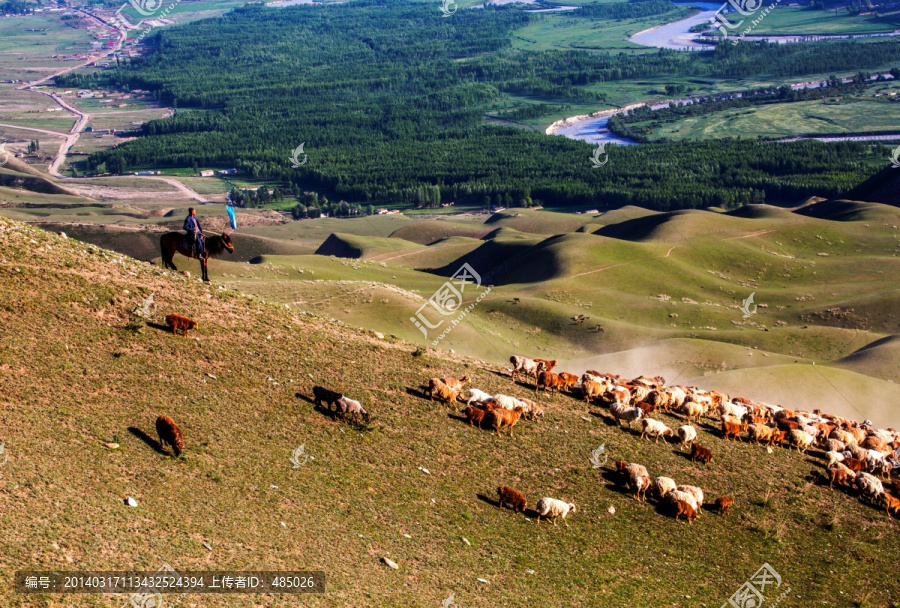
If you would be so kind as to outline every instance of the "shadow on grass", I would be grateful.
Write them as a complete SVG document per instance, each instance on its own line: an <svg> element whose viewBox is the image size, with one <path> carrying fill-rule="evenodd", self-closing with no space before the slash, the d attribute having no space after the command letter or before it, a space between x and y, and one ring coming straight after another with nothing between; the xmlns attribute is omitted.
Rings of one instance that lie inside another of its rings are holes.
<svg viewBox="0 0 900 608"><path fill-rule="evenodd" d="M171 334L173 333L172 327L170 325L147 321L146 324L149 327Z"/></svg>
<svg viewBox="0 0 900 608"><path fill-rule="evenodd" d="M164 455L170 455L162 446L159 441L155 439L137 427L128 427L128 431L158 453Z"/></svg>
<svg viewBox="0 0 900 608"><path fill-rule="evenodd" d="M614 426L612 427L620 426L612 416L607 416L600 412L591 411L589 413L590 415L599 419L604 422L608 426Z"/></svg>

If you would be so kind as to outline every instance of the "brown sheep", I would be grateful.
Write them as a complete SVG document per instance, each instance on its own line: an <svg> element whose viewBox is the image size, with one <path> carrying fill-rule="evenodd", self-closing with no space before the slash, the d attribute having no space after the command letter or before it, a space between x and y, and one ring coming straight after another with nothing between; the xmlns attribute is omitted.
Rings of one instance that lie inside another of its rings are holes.
<svg viewBox="0 0 900 608"><path fill-rule="evenodd" d="M556 360L550 360L535 358L534 360L536 363L543 364L543 370L548 371L552 371L552 369L556 367L558 363Z"/></svg>
<svg viewBox="0 0 900 608"><path fill-rule="evenodd" d="M500 508L504 508L507 503L513 508L514 512L522 511L524 514L527 504L526 499L522 493L512 488L505 486L499 486L496 491L499 497L499 504Z"/></svg>
<svg viewBox="0 0 900 608"><path fill-rule="evenodd" d="M199 328L197 322L187 317L174 313L166 316L165 319L166 323L172 326L174 335L177 335L179 330L182 331L183 336L187 337L187 331Z"/></svg>
<svg viewBox="0 0 900 608"><path fill-rule="evenodd" d="M852 458L845 458L842 464L855 473L863 472L866 468L866 463L860 459Z"/></svg>
<svg viewBox="0 0 900 608"><path fill-rule="evenodd" d="M678 521L679 517L684 515L690 525L694 519L698 516L697 511L690 504L685 501L679 500L675 500L674 503L676 511L675 516L676 521Z"/></svg>
<svg viewBox="0 0 900 608"><path fill-rule="evenodd" d="M769 446L772 446L776 444L782 445L786 438L786 431L780 430L773 432L772 436L769 442Z"/></svg>
<svg viewBox="0 0 900 608"><path fill-rule="evenodd" d="M886 492L883 492L877 496L877 501L884 505L889 516L892 520L892 513L895 514L900 515L900 499L898 499Z"/></svg>
<svg viewBox="0 0 900 608"><path fill-rule="evenodd" d="M698 443L693 443L691 451L691 461L699 460L705 464L709 464L713 460L713 456L710 450Z"/></svg>
<svg viewBox="0 0 900 608"><path fill-rule="evenodd" d="M542 386L545 393L548 387L553 391L558 392L563 387L564 383L562 379L559 375L552 372L542 371L538 374L535 389L536 393Z"/></svg>
<svg viewBox="0 0 900 608"><path fill-rule="evenodd" d="M469 377L465 375L460 379L449 377L445 377L439 378L442 382L451 388L461 390L463 385L464 384L470 381Z"/></svg>
<svg viewBox="0 0 900 608"><path fill-rule="evenodd" d="M463 411L468 420L470 426L480 426L486 414L486 410L468 405Z"/></svg>
<svg viewBox="0 0 900 608"><path fill-rule="evenodd" d="M436 398L439 401L446 403L456 400L459 394L459 389L455 389L448 386L438 378L432 378L429 382L428 392L432 401Z"/></svg>
<svg viewBox="0 0 900 608"><path fill-rule="evenodd" d="M158 417L156 421L156 428L161 448L168 444L172 447L175 456L179 456L184 449L184 445L183 434L178 426L171 417L164 415Z"/></svg>
<svg viewBox="0 0 900 608"><path fill-rule="evenodd" d="M561 390L568 390L574 387L578 383L579 379L577 375L566 372L562 372L558 374L562 381L562 385Z"/></svg>
<svg viewBox="0 0 900 608"><path fill-rule="evenodd" d="M524 408L520 406L513 410L499 409L495 409L490 411L485 414L482 426L486 426L494 431L496 435L500 436L500 430L504 428L509 428L510 437L513 437L513 426L517 423L523 412Z"/></svg>
<svg viewBox="0 0 900 608"><path fill-rule="evenodd" d="M722 431L726 440L732 436L737 440L741 440L740 434L747 429L747 425L743 424L733 423L723 419L722 424Z"/></svg>
<svg viewBox="0 0 900 608"><path fill-rule="evenodd" d="M837 467L829 467L827 471L829 482L829 486L832 490L835 482L836 482L840 485L848 485L852 480L852 473L848 473L847 470Z"/></svg>
<svg viewBox="0 0 900 608"><path fill-rule="evenodd" d="M715 504L716 508L720 515L725 516L728 512L730 508L734 503L734 499L728 496L724 496L716 499Z"/></svg>

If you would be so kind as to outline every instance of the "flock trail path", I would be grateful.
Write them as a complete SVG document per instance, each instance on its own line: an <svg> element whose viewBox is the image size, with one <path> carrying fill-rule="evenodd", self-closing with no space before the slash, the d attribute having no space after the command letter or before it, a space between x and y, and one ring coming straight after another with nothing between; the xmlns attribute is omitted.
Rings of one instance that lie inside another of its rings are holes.
<svg viewBox="0 0 900 608"><path fill-rule="evenodd" d="M35 88L58 76L86 66L121 50L127 36L127 30L110 23L83 9L74 9L92 21L115 30L118 34L118 38L114 46L89 57L82 62L53 72L39 79L22 84L16 90L25 90L45 95L58 105L77 117L76 122L67 134L43 129L6 124L0 124L0 127L12 128L45 134L63 139L58 152L48 169L49 174L55 178L67 180L73 179L59 172L60 168L65 161L69 152L84 131L91 119L91 115L66 101L54 93ZM181 192L191 199L205 203L206 198L176 179L156 176L133 176L141 178L165 182ZM71 184L70 189L78 191L77 185Z"/></svg>

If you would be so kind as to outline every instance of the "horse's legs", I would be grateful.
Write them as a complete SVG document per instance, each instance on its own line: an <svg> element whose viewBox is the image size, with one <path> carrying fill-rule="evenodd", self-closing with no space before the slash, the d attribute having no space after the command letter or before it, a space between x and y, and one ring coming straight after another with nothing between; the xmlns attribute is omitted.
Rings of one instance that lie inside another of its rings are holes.
<svg viewBox="0 0 900 608"><path fill-rule="evenodd" d="M208 257L204 256L201 260L202 280L205 282L209 282L207 271L207 265Z"/></svg>

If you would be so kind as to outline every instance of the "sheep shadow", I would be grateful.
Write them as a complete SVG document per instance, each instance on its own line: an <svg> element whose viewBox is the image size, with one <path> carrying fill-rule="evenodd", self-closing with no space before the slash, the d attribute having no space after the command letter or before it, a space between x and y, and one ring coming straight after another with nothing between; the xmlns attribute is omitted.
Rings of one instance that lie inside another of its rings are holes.
<svg viewBox="0 0 900 608"><path fill-rule="evenodd" d="M672 450L672 453L679 457L686 459L689 462L694 462L691 460L691 456L690 452L685 452L679 449L674 449L676 450Z"/></svg>
<svg viewBox="0 0 900 608"><path fill-rule="evenodd" d="M422 389L421 385L420 387L415 388L411 387L406 387L405 392L409 395L417 398L422 399L432 400L432 397Z"/></svg>
<svg viewBox="0 0 900 608"><path fill-rule="evenodd" d="M172 325L164 324L157 323L155 322L147 321L146 324L148 327L171 334L173 333Z"/></svg>
<svg viewBox="0 0 900 608"><path fill-rule="evenodd" d="M610 416L606 416L601 412L590 411L589 414L594 417L598 418L608 426L614 427L616 426L620 426L615 419Z"/></svg>
<svg viewBox="0 0 900 608"><path fill-rule="evenodd" d="M160 442L152 437L142 430L136 427L128 427L128 431L137 438L153 449L157 453L168 456L170 454L165 450Z"/></svg>

